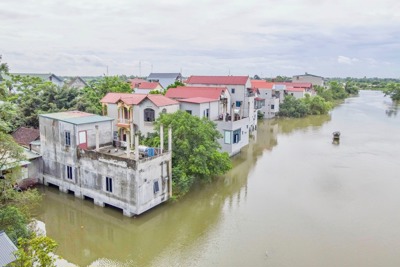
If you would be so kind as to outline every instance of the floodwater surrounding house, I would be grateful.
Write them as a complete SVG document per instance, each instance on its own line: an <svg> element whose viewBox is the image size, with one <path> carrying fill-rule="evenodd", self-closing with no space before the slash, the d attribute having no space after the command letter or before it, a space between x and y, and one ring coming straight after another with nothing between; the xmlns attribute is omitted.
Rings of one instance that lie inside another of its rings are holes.
<svg viewBox="0 0 400 267"><path fill-rule="evenodd" d="M63 112L39 115L41 146L41 151L43 162L43 175L41 179L42 184L58 186L59 190L68 193L72 193L77 197L93 200L96 205L102 206L109 205L121 209L126 216L138 215L168 200L171 194L172 182L171 129L168 130L168 149L164 149L164 143L158 148L139 147L139 136L135 134L135 146L128 144L126 148L116 147L113 139L114 135L113 118L76 111Z"/></svg>

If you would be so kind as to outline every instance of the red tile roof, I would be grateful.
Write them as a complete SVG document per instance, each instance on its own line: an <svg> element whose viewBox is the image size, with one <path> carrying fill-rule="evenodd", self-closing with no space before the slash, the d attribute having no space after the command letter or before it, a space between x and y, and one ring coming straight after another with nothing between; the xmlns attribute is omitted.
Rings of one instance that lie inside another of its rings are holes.
<svg viewBox="0 0 400 267"><path fill-rule="evenodd" d="M150 90L157 88L157 86L162 86L158 83L160 82L142 82L135 85L137 86L133 88L144 89L152 89Z"/></svg>
<svg viewBox="0 0 400 267"><path fill-rule="evenodd" d="M128 93L108 93L99 101L102 103L116 103L123 97L129 97L133 95L134 94Z"/></svg>
<svg viewBox="0 0 400 267"><path fill-rule="evenodd" d="M152 101L155 105L159 107L161 106L165 106L169 105L178 104L178 102L163 95L153 94L148 94L147 97L150 101Z"/></svg>
<svg viewBox="0 0 400 267"><path fill-rule="evenodd" d="M184 86L180 87L167 89L166 96L170 98L177 99L184 99L189 98L200 97L212 99L219 99L222 93L226 90L227 90L226 87L197 87L188 86Z"/></svg>
<svg viewBox="0 0 400 267"><path fill-rule="evenodd" d="M138 78L133 78L135 79L130 79L131 87L132 89L135 88L138 83L147 82L146 80Z"/></svg>
<svg viewBox="0 0 400 267"><path fill-rule="evenodd" d="M143 100L147 98L157 106L159 107L161 106L165 106L174 104L178 104L178 102L167 97L162 95L150 94L139 94L119 93L108 93L107 95L103 97L100 102L105 103L114 103L114 104L121 100L122 101L126 104L131 105L136 105L140 104Z"/></svg>
<svg viewBox="0 0 400 267"><path fill-rule="evenodd" d="M21 127L12 133L12 136L17 143L24 146L29 146L29 144L33 141L38 140L40 137L40 133L39 129L29 128L25 127Z"/></svg>
<svg viewBox="0 0 400 267"><path fill-rule="evenodd" d="M268 82L264 80L251 80L251 85L253 88L262 89L272 89L275 83L271 82Z"/></svg>
<svg viewBox="0 0 400 267"><path fill-rule="evenodd" d="M249 78L248 76L190 76L187 81L188 84L198 84L217 85L245 85Z"/></svg>
<svg viewBox="0 0 400 267"><path fill-rule="evenodd" d="M218 101L218 99L214 99L202 97L194 97L192 98L180 99L177 101L181 102L196 103L196 104L212 102Z"/></svg>

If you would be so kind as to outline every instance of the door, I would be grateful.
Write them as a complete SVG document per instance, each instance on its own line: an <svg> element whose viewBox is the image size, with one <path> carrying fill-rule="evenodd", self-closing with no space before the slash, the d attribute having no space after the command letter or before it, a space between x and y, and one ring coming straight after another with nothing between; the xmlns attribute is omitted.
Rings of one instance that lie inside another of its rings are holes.
<svg viewBox="0 0 400 267"><path fill-rule="evenodd" d="M79 131L78 138L79 136L79 147L85 149L87 149L87 132L85 131Z"/></svg>

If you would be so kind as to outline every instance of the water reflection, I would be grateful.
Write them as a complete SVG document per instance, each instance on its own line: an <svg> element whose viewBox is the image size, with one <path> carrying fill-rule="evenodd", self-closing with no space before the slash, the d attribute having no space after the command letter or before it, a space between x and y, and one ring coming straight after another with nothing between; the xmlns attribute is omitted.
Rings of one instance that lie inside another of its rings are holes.
<svg viewBox="0 0 400 267"><path fill-rule="evenodd" d="M393 117L397 116L397 114L400 104L400 102L394 102L390 104L389 103L387 110L385 111L387 116L389 117Z"/></svg>
<svg viewBox="0 0 400 267"><path fill-rule="evenodd" d="M257 135L243 151L232 159L234 167L230 172L208 184L197 184L187 197L175 203L166 203L136 218L128 218L123 216L121 212L108 208L97 207L93 203L81 200L51 188L43 188L44 200L39 219L45 222L48 235L56 240L59 245L58 253L67 260L82 266L86 266L99 258L108 258L124 262L128 261L137 266L148 266L154 264L154 259L159 255L171 249L175 251L182 251L191 247L224 222L222 215L225 207L231 211L247 202L248 194L248 182L249 172L253 170L259 159L266 153L270 153L278 144L278 134L289 134L295 131L311 131L316 130L331 119L331 115L324 115L292 120L269 120L259 122Z"/></svg>

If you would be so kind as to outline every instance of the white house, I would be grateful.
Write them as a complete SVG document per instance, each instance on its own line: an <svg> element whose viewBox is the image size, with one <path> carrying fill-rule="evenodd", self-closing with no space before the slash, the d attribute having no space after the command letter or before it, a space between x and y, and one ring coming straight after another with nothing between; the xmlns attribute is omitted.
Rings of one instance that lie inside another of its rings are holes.
<svg viewBox="0 0 400 267"><path fill-rule="evenodd" d="M259 92L259 97L265 99L265 103L262 107L261 105L260 111L263 115L265 119L274 118L276 113L279 112L280 92L279 90L275 90L274 85L276 85L272 82L268 82L264 80L251 80L251 83L253 88L257 88ZM282 94L283 96L283 91Z"/></svg>
<svg viewBox="0 0 400 267"><path fill-rule="evenodd" d="M169 85L173 84L177 81L183 82L182 81L182 77L181 73L150 73L148 77L147 76L147 81L154 82L159 82L163 88L167 88Z"/></svg>
<svg viewBox="0 0 400 267"><path fill-rule="evenodd" d="M226 87L185 86L185 87L170 88L165 95L180 101L180 109L200 118L206 117L216 123L218 129L223 137L218 140L221 146L223 152L227 152L231 156L240 152L241 149L249 143L249 119L246 115L244 117L243 106L237 108L231 100L230 93Z"/></svg>
<svg viewBox="0 0 400 267"><path fill-rule="evenodd" d="M251 87L251 82L248 76L190 76L185 83L189 86L207 86L211 87L220 86L228 88L231 96L231 100L234 105L236 109L238 109L242 112L241 117L247 117L249 121L249 131L251 132L255 130L257 126L257 113L254 107L254 102L256 97L256 93Z"/></svg>

